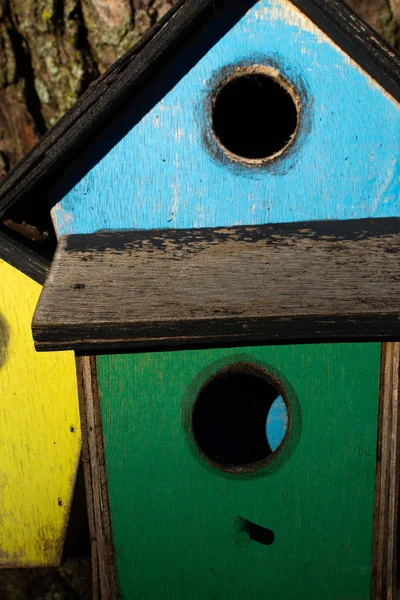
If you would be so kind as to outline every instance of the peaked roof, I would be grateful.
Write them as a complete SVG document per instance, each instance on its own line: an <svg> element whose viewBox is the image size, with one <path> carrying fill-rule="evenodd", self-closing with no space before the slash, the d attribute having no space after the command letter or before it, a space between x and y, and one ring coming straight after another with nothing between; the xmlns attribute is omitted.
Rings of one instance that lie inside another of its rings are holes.
<svg viewBox="0 0 400 600"><path fill-rule="evenodd" d="M45 186L57 176L95 136L124 106L174 55L178 49L200 25L233 6L243 6L244 10L255 4L255 0L178 0L174 7L143 37L141 41L126 53L92 84L77 102L38 143L10 172L0 183L0 219L17 203L39 193L45 198ZM393 97L400 102L400 56L341 0L288 0L307 16L365 71Z"/></svg>

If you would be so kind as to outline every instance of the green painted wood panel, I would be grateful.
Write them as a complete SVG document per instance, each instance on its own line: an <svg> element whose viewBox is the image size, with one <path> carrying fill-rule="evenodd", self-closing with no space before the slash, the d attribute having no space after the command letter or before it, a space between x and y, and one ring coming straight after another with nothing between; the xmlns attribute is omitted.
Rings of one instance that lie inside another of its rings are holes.
<svg viewBox="0 0 400 600"><path fill-rule="evenodd" d="M321 344L198 350L98 356L98 370L111 515L120 589L124 599L199 599L214 598L219 600L272 598L303 600L329 598L339 600L368 598L370 582L380 351L378 343ZM227 364L242 361L262 365L285 386L291 414L287 438L275 460L253 474L228 474L211 467L199 454L190 432L190 408L204 381ZM239 516L274 531L274 542L268 546L252 541L244 548L235 541L235 523Z"/></svg>

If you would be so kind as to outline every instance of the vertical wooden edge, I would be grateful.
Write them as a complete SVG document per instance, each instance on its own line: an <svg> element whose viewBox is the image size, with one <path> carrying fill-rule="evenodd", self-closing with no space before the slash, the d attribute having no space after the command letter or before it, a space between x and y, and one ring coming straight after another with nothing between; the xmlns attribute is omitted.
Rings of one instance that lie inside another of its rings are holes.
<svg viewBox="0 0 400 600"><path fill-rule="evenodd" d="M76 356L76 364L80 415L82 440L81 444L81 453L84 475L87 509L91 551L92 573L92 594L93 600L99 600L98 579L97 550L96 535L94 521L94 513L92 484L90 464L90 457L88 441L88 435L86 414L85 393L83 377L83 369L82 358Z"/></svg>
<svg viewBox="0 0 400 600"><path fill-rule="evenodd" d="M399 406L400 364L400 342L387 342L382 344L381 360L377 450L376 459L376 476L374 518L372 563L371 594L372 600L396 600L397 592L397 531L400 464L399 439L400 435Z"/></svg>
<svg viewBox="0 0 400 600"><path fill-rule="evenodd" d="M93 592L93 600L114 600L119 597L117 585L115 559L112 536L108 496L100 406L95 357L85 356L76 358L82 434L82 458L84 471L90 536L91 540Z"/></svg>

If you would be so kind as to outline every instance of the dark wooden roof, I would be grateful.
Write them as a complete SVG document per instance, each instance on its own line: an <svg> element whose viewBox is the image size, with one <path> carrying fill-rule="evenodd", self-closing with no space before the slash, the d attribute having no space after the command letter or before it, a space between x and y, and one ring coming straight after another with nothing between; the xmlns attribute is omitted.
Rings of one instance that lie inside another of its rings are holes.
<svg viewBox="0 0 400 600"><path fill-rule="evenodd" d="M108 69L98 80L93 83L78 101L0 183L0 219L16 203L22 200L37 202L45 198L45 186L56 177L115 115L171 58L199 25L209 18L220 15L234 5L236 10L239 5L245 9L254 4L254 0L179 0L172 10L151 29L141 41ZM292 2L352 58L393 97L400 101L400 57L383 39L370 28L341 0L287 0Z"/></svg>
<svg viewBox="0 0 400 600"><path fill-rule="evenodd" d="M400 335L400 218L374 220L329 221L292 224L182 230L112 232L62 237L34 317L32 328L37 349L73 349L83 351L155 347L194 344L273 342L277 340L299 340L389 338Z"/></svg>
<svg viewBox="0 0 400 600"><path fill-rule="evenodd" d="M26 247L14 239L4 231L0 229L0 258L42 285L46 278L51 263L35 252Z"/></svg>

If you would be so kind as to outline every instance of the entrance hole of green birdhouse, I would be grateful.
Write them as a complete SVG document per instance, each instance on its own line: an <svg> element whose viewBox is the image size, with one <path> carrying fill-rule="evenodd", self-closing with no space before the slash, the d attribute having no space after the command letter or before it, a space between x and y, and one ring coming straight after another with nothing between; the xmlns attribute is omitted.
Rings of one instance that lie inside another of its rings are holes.
<svg viewBox="0 0 400 600"><path fill-rule="evenodd" d="M270 377L261 369L246 365L240 366L236 365L231 368L226 368L215 375L203 386L195 401L192 414L192 430L197 445L203 456L216 466L227 471L238 472L253 471L272 459L283 443L288 429L288 408L284 391L276 380Z"/></svg>
<svg viewBox="0 0 400 600"><path fill-rule="evenodd" d="M224 81L219 87L212 101L212 121L214 134L222 147L231 158L252 164L262 163L277 157L288 148L295 136L298 126L298 98L292 86L272 69L260 65L239 70Z"/></svg>

